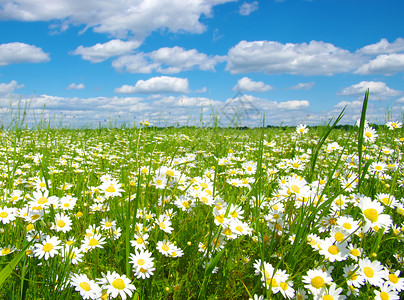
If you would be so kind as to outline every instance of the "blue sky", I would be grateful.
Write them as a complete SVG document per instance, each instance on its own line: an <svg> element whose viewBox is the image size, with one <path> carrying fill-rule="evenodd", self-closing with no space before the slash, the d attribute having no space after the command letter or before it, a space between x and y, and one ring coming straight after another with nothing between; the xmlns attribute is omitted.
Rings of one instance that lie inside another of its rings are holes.
<svg viewBox="0 0 404 300"><path fill-rule="evenodd" d="M106 124L111 120L133 123L148 119L152 124L167 125L183 124L198 125L201 121L206 125L210 124L212 112L218 113L221 126L234 125L233 115L238 125L259 126L264 115L266 123L272 125L323 124L347 107L343 123L353 124L359 116L364 93L369 87L371 98L367 117L371 122L384 123L387 118L402 120L404 105L404 21L402 17L404 2L400 0L284 0L242 1L220 0L122 0L118 1L102 0L83 1L71 0L5 0L0 3L0 108L3 114L15 109L20 101L29 103L29 120L42 114L56 124L68 126Z"/></svg>

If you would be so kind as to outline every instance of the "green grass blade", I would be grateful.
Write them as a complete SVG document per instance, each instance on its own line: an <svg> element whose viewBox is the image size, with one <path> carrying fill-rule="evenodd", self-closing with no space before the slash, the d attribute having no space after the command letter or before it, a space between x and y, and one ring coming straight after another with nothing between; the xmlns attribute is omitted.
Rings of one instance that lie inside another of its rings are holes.
<svg viewBox="0 0 404 300"><path fill-rule="evenodd" d="M365 94L364 100L363 103L359 129L358 134L358 149L359 169L359 176L361 175L362 159L363 146L364 136L364 129L366 121L366 112L368 103L369 95L369 89L368 89ZM360 187L361 183L360 181L358 184L358 192Z"/></svg>
<svg viewBox="0 0 404 300"><path fill-rule="evenodd" d="M26 250L30 245L32 243L28 243L14 258L14 259L9 262L3 269L0 273L0 287L8 277L13 271L17 265L24 256L26 254Z"/></svg>

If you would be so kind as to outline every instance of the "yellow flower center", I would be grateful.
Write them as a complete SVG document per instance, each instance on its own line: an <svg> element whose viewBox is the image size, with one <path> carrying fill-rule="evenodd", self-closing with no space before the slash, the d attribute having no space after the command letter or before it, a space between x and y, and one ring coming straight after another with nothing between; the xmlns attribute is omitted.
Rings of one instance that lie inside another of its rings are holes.
<svg viewBox="0 0 404 300"><path fill-rule="evenodd" d="M49 252L53 249L53 245L50 243L46 243L43 247L43 251L45 252Z"/></svg>
<svg viewBox="0 0 404 300"><path fill-rule="evenodd" d="M372 208L368 208L370 209L365 209L364 212L365 217L371 221L372 222L376 222L378 219L378 212L374 209Z"/></svg>
<svg viewBox="0 0 404 300"><path fill-rule="evenodd" d="M291 190L297 194L301 193L300 192L300 188L296 185L293 185L289 188L291 188Z"/></svg>
<svg viewBox="0 0 404 300"><path fill-rule="evenodd" d="M57 226L60 227L64 227L65 226L65 222L63 220L59 220L57 223Z"/></svg>
<svg viewBox="0 0 404 300"><path fill-rule="evenodd" d="M333 245L328 248L328 252L334 255L337 255L339 252L339 250L337 246Z"/></svg>
<svg viewBox="0 0 404 300"><path fill-rule="evenodd" d="M42 198L39 198L37 202L39 203L37 204L44 204L48 202L48 199L44 197L40 197Z"/></svg>
<svg viewBox="0 0 404 300"><path fill-rule="evenodd" d="M32 215L31 218L31 220L35 220L39 218L40 217L37 213L36 215Z"/></svg>
<svg viewBox="0 0 404 300"><path fill-rule="evenodd" d="M99 244L98 240L94 238L92 238L91 240L90 238L89 245L90 246L95 246Z"/></svg>
<svg viewBox="0 0 404 300"><path fill-rule="evenodd" d="M84 290L88 292L88 290L89 292L91 288L89 283L85 282L81 282L80 285L80 287Z"/></svg>
<svg viewBox="0 0 404 300"><path fill-rule="evenodd" d="M352 228L352 225L349 223L345 223L344 222L343 227L348 230Z"/></svg>
<svg viewBox="0 0 404 300"><path fill-rule="evenodd" d="M112 184L110 184L110 186L105 190L110 193L114 193L116 191Z"/></svg>
<svg viewBox="0 0 404 300"><path fill-rule="evenodd" d="M286 291L288 288L288 286L286 282L281 282L280 285L281 288Z"/></svg>
<svg viewBox="0 0 404 300"><path fill-rule="evenodd" d="M174 171L170 170L169 170L165 173L170 176L174 176Z"/></svg>
<svg viewBox="0 0 404 300"><path fill-rule="evenodd" d="M391 204L391 200L388 198L386 197L381 199L383 203L387 204L385 205L390 205Z"/></svg>
<svg viewBox="0 0 404 300"><path fill-rule="evenodd" d="M275 278L267 278L266 281L267 285L272 287L273 288L278 287L278 284Z"/></svg>
<svg viewBox="0 0 404 300"><path fill-rule="evenodd" d="M370 138L372 135L372 133L370 132L366 132L365 135L366 137Z"/></svg>
<svg viewBox="0 0 404 300"><path fill-rule="evenodd" d="M243 230L243 227L238 225L238 226L235 227L236 230L240 232L244 231Z"/></svg>
<svg viewBox="0 0 404 300"><path fill-rule="evenodd" d="M12 251L8 248L4 248L1 252L2 255L6 255L10 253Z"/></svg>
<svg viewBox="0 0 404 300"><path fill-rule="evenodd" d="M8 215L8 213L6 212L1 212L0 215L1 218L6 218Z"/></svg>
<svg viewBox="0 0 404 300"><path fill-rule="evenodd" d="M146 262L142 259L138 259L137 262L138 265L144 265L145 263Z"/></svg>
<svg viewBox="0 0 404 300"><path fill-rule="evenodd" d="M112 283L112 286L117 289L122 290L125 288L125 284L123 280L120 278L115 279Z"/></svg>
<svg viewBox="0 0 404 300"><path fill-rule="evenodd" d="M223 215L219 215L214 218L220 223L223 223L224 219Z"/></svg>
<svg viewBox="0 0 404 300"><path fill-rule="evenodd" d="M325 300L334 300L334 297L328 294L327 294L325 295L324 295L322 299Z"/></svg>
<svg viewBox="0 0 404 300"><path fill-rule="evenodd" d="M232 235L232 231L228 228L227 228L223 231L223 235L224 234L228 236L231 236Z"/></svg>
<svg viewBox="0 0 404 300"><path fill-rule="evenodd" d="M391 298L389 296L388 293L384 292L381 292L380 294L380 298L383 300L387 300Z"/></svg>
<svg viewBox="0 0 404 300"><path fill-rule="evenodd" d="M375 277L374 276L374 272L372 268L370 267L365 267L364 270L364 274L369 278Z"/></svg>
<svg viewBox="0 0 404 300"><path fill-rule="evenodd" d="M340 242L344 239L344 235L342 233L338 232L334 235L334 236L336 240L336 241Z"/></svg>
<svg viewBox="0 0 404 300"><path fill-rule="evenodd" d="M319 289L323 286L325 282L323 278L321 276L317 276L315 277L311 280L311 284L314 288Z"/></svg>
<svg viewBox="0 0 404 300"><path fill-rule="evenodd" d="M164 222L160 222L159 225L159 226L161 229L165 229L165 227L166 227Z"/></svg>
<svg viewBox="0 0 404 300"><path fill-rule="evenodd" d="M399 280L397 276L394 274L389 274L388 279L389 277L389 279L392 283L397 284Z"/></svg>
<svg viewBox="0 0 404 300"><path fill-rule="evenodd" d="M70 204L68 203L64 203L64 207L68 208L69 206L70 208Z"/></svg>
<svg viewBox="0 0 404 300"><path fill-rule="evenodd" d="M201 197L201 201L204 203L208 203L208 199L205 197Z"/></svg>
<svg viewBox="0 0 404 300"><path fill-rule="evenodd" d="M43 188L47 185L43 182L42 182L38 185L42 188Z"/></svg>
<svg viewBox="0 0 404 300"><path fill-rule="evenodd" d="M112 223L108 221L107 222L106 221L104 225L106 226L104 227L111 227L112 225Z"/></svg>
<svg viewBox="0 0 404 300"><path fill-rule="evenodd" d="M140 237L136 239L137 244L143 244L144 242L143 238L141 237Z"/></svg>
<svg viewBox="0 0 404 300"><path fill-rule="evenodd" d="M352 249L350 252L350 254L356 257L358 257L360 254L359 250L355 249Z"/></svg>
<svg viewBox="0 0 404 300"><path fill-rule="evenodd" d="M169 248L165 243L162 247L163 252L164 251L168 251L169 249Z"/></svg>
<svg viewBox="0 0 404 300"><path fill-rule="evenodd" d="M337 199L335 202L336 205L341 206L345 203L340 199Z"/></svg>

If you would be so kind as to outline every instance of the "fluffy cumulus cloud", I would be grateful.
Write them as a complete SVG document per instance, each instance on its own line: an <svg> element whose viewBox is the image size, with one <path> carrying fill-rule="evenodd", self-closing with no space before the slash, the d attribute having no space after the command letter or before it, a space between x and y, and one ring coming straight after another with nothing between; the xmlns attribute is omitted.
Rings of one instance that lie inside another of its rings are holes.
<svg viewBox="0 0 404 300"><path fill-rule="evenodd" d="M213 71L216 64L224 60L224 58L220 56L209 56L203 53L199 52L195 49L187 50L181 47L176 46L171 48L167 47L164 47L149 53L139 53L132 55L124 55L113 61L112 66L119 71L125 71L131 73L150 73L154 71L165 74L173 74L193 69L197 69L207 71Z"/></svg>
<svg viewBox="0 0 404 300"><path fill-rule="evenodd" d="M404 51L404 39L402 38L397 38L393 43L389 43L387 39L382 39L378 42L374 44L368 45L358 50L358 52L368 55L390 54Z"/></svg>
<svg viewBox="0 0 404 300"><path fill-rule="evenodd" d="M133 86L128 85L124 85L120 87L115 89L115 93L126 94L145 94L152 93L150 94L165 93L185 93L189 92L189 86L188 79L184 78L173 77L165 76L159 77L153 77L147 80L140 80Z"/></svg>
<svg viewBox="0 0 404 300"><path fill-rule="evenodd" d="M355 74L356 73L363 75L377 74L392 75L396 74L396 73L404 71L404 54L382 54L384 55L379 55L374 59L365 64L356 70Z"/></svg>
<svg viewBox="0 0 404 300"><path fill-rule="evenodd" d="M98 42L96 45L88 47L80 46L71 53L74 55L81 55L83 59L88 60L94 63L98 63L104 61L109 58L115 56L119 56L128 53L137 48L142 44L138 41L124 41L117 39L115 39L108 42L102 44Z"/></svg>
<svg viewBox="0 0 404 300"><path fill-rule="evenodd" d="M160 29L166 29L172 32L181 32L202 33L206 28L200 21L201 16L212 17L212 7L234 0L202 0L198 1L180 0L169 0L151 1L147 0L131 1L121 0L117 1L103 0L90 0L86 1L72 0L62 0L54 1L50 4L48 0L37 0L33 1L23 0L4 1L0 8L0 19L5 20L34 21L49 21L54 20L59 21L60 29L64 30L71 25L83 25L87 28L93 28L94 32L107 33L116 37L123 38L129 36L134 36L140 41L151 32Z"/></svg>
<svg viewBox="0 0 404 300"><path fill-rule="evenodd" d="M85 85L82 83L78 84L74 83L72 83L67 87L65 88L68 90L80 90L85 88Z"/></svg>
<svg viewBox="0 0 404 300"><path fill-rule="evenodd" d="M0 66L3 66L15 63L40 63L50 61L49 54L45 53L42 49L35 46L23 43L17 42L10 43L0 44Z"/></svg>
<svg viewBox="0 0 404 300"><path fill-rule="evenodd" d="M160 65L158 71L162 73L177 73L183 71L189 70L193 68L197 68L201 70L205 70L214 71L214 67L218 62L223 60L223 58L219 56L211 57L203 53L198 52L196 49L187 50L181 47L176 46L171 48L167 47L161 48L157 50L150 53L149 56L154 62ZM168 68L164 68L163 65L168 66Z"/></svg>
<svg viewBox="0 0 404 300"><path fill-rule="evenodd" d="M7 95L11 93L15 90L23 87L24 85L16 83L18 82L14 80L10 81L12 82L6 83L0 83L0 95Z"/></svg>
<svg viewBox="0 0 404 300"><path fill-rule="evenodd" d="M310 90L315 84L315 82L310 82L306 83L297 83L299 84L286 88L289 90Z"/></svg>
<svg viewBox="0 0 404 300"><path fill-rule="evenodd" d="M254 81L247 77L242 77L233 88L233 91L241 91L241 92L245 91L252 92L264 92L273 89L273 87L264 83L265 82L260 81L258 82Z"/></svg>
<svg viewBox="0 0 404 300"><path fill-rule="evenodd" d="M161 66L157 63L151 63L145 55L144 53L140 53L133 55L125 55L120 57L112 62L112 66L113 66L115 70L122 72L149 74Z"/></svg>
<svg viewBox="0 0 404 300"><path fill-rule="evenodd" d="M362 81L361 83L355 84L343 89L338 95L345 96L354 96L363 97L368 88L370 92L369 97L370 100L385 100L402 94L402 91L392 89L387 86L385 82L377 81Z"/></svg>
<svg viewBox="0 0 404 300"><path fill-rule="evenodd" d="M254 11L258 9L258 1L254 1L250 3L245 2L240 6L239 11L240 15L247 16L249 15Z"/></svg>
<svg viewBox="0 0 404 300"><path fill-rule="evenodd" d="M344 72L348 72L357 68L364 62L364 58L359 54L355 54L343 49L336 47L329 43L325 43L321 41L312 41L308 44L306 43L296 44L290 43L284 44L274 41L254 41L252 42L242 41L228 51L226 69L233 74L255 72L264 72L268 74L274 74L287 73L297 75L331 75Z"/></svg>

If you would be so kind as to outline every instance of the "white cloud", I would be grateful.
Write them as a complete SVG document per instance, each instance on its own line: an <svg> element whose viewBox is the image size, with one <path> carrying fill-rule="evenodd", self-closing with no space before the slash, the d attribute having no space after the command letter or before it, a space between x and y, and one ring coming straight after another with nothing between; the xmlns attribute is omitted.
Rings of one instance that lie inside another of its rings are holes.
<svg viewBox="0 0 404 300"><path fill-rule="evenodd" d="M117 39L115 39L110 41L103 44L99 43L93 46L89 47L80 46L71 53L74 55L81 55L83 59L88 60L94 63L98 63L104 61L109 58L115 56L119 56L128 53L137 48L142 44L138 41L124 41Z"/></svg>
<svg viewBox="0 0 404 300"><path fill-rule="evenodd" d="M392 75L398 72L404 71L404 54L391 54L385 55L386 54L378 56L374 59L365 64L354 72L362 75L377 74Z"/></svg>
<svg viewBox="0 0 404 300"><path fill-rule="evenodd" d="M43 52L41 48L23 43L17 42L12 43L0 44L0 66L3 66L14 63L38 63L50 61L49 54Z"/></svg>
<svg viewBox="0 0 404 300"><path fill-rule="evenodd" d="M145 94L150 93L189 93L189 86L188 79L184 78L171 77L165 76L159 77L153 77L147 80L138 80L135 86L125 85L115 89L115 93L122 93L126 94L143 93Z"/></svg>
<svg viewBox="0 0 404 300"><path fill-rule="evenodd" d="M404 97L402 97L400 98L395 102L398 103L404 103Z"/></svg>
<svg viewBox="0 0 404 300"><path fill-rule="evenodd" d="M256 82L247 77L242 77L233 88L233 91L239 91L258 92L264 92L273 89L273 87L262 82L263 81Z"/></svg>
<svg viewBox="0 0 404 300"><path fill-rule="evenodd" d="M233 74L253 72L264 72L268 74L273 74L286 73L298 75L332 75L337 73L348 72L359 67L364 62L364 58L358 54L354 54L346 50L336 47L329 43L325 43L321 41L311 41L310 43L294 44L290 43L284 44L274 41L254 41L252 42L242 41L228 51L226 71L227 70Z"/></svg>
<svg viewBox="0 0 404 300"><path fill-rule="evenodd" d="M297 85L289 87L289 88L286 89L291 90L310 90L315 84L315 82L311 82L307 83L298 83Z"/></svg>
<svg viewBox="0 0 404 300"><path fill-rule="evenodd" d="M363 105L363 102L361 101L342 101L340 102L334 106L334 108L339 109L343 109L345 107L349 108L347 109L361 109Z"/></svg>
<svg viewBox="0 0 404 300"><path fill-rule="evenodd" d="M198 52L196 49L186 50L181 47L176 46L171 48L167 47L164 47L152 52L148 55L154 62L160 64L158 71L162 73L177 73L183 71L189 70L195 67L201 70L210 71L214 71L215 64L223 60L220 56L210 57L203 53ZM168 68L163 68L162 65L170 66Z"/></svg>
<svg viewBox="0 0 404 300"><path fill-rule="evenodd" d="M254 11L258 9L258 1L254 1L250 3L245 2L240 6L239 11L240 15L246 16L251 14Z"/></svg>
<svg viewBox="0 0 404 300"><path fill-rule="evenodd" d="M14 80L13 80L9 83L0 83L0 95L6 95L11 93L15 90L23 87L25 85L20 84L20 85Z"/></svg>
<svg viewBox="0 0 404 300"><path fill-rule="evenodd" d="M203 88L195 90L194 93L205 93L207 90L206 86L205 88L204 86Z"/></svg>
<svg viewBox="0 0 404 300"><path fill-rule="evenodd" d="M357 84L352 85L342 90L338 95L345 96L358 96L364 98L365 92L369 89L370 93L369 94L369 100L383 100L403 94L401 91L392 89L387 86L386 83L379 81L363 81Z"/></svg>
<svg viewBox="0 0 404 300"><path fill-rule="evenodd" d="M152 72L158 68L160 64L149 62L146 57L144 53L140 53L133 55L125 55L120 57L112 62L112 66L119 71L125 71L131 73L137 73L148 74Z"/></svg>
<svg viewBox="0 0 404 300"><path fill-rule="evenodd" d="M212 7L232 0L199 1L179 0L174 1L170 0L148 1L150 0L126 1L95 0L83 1L61 0L50 2L46 0L29 1L25 0L15 0L3 4L0 8L0 19L7 20L32 21L44 21L59 20L60 30L65 30L71 25L84 25L88 28L93 28L94 32L106 33L119 38L123 38L134 35L136 39L141 40L154 30L165 29L172 32L181 32L202 33L206 29L204 24L200 23L201 16L212 17Z"/></svg>
<svg viewBox="0 0 404 300"><path fill-rule="evenodd" d="M279 102L277 106L279 109L286 110L298 110L307 108L310 106L309 101L305 100L289 100L291 101Z"/></svg>
<svg viewBox="0 0 404 300"><path fill-rule="evenodd" d="M72 83L67 87L65 88L68 90L80 90L85 88L85 85L82 83L78 84L74 83Z"/></svg>
<svg viewBox="0 0 404 300"><path fill-rule="evenodd" d="M387 39L382 39L377 43L369 45L366 46L358 50L358 52L369 55L390 54L391 54L404 51L404 39L402 38L397 38L393 43L389 43Z"/></svg>
<svg viewBox="0 0 404 300"><path fill-rule="evenodd" d="M128 55L122 56L115 60L112 64L115 69L119 71L126 71L130 73L150 73L154 71L165 74L173 74L193 69L195 68L206 71L214 71L214 68L217 63L224 60L224 58L220 56L209 56L203 53L198 52L196 49L186 50L181 47L176 46L171 48L167 47L161 48L150 53L138 53L134 55Z"/></svg>

